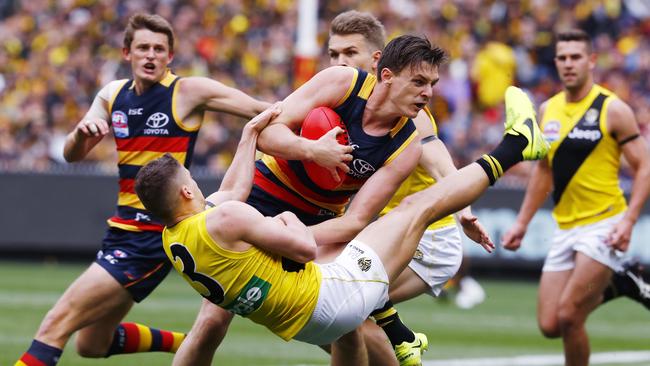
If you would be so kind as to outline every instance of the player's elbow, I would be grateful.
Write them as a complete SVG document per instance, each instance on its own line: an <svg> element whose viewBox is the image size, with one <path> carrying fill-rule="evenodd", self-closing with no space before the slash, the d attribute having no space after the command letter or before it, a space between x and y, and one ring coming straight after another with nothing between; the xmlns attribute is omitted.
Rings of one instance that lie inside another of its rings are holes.
<svg viewBox="0 0 650 366"><path fill-rule="evenodd" d="M293 260L302 263L306 263L315 260L317 252L317 248L314 242L306 242L300 244L293 253Z"/></svg>
<svg viewBox="0 0 650 366"><path fill-rule="evenodd" d="M78 155L80 154L75 154L67 149L64 149L63 156L66 162L71 163L79 161L83 159L83 156Z"/></svg>
<svg viewBox="0 0 650 366"><path fill-rule="evenodd" d="M234 201L238 201L242 202L246 201L246 200L250 194L252 186L250 184L243 187L237 187L232 190L230 195L230 199Z"/></svg>

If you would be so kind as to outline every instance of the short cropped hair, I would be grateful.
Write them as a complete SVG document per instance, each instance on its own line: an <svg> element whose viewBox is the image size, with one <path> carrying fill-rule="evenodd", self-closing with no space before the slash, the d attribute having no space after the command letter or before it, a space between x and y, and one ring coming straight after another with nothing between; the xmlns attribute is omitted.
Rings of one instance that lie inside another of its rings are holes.
<svg viewBox="0 0 650 366"><path fill-rule="evenodd" d="M580 29L569 29L569 30L558 32L555 37L556 39L555 44L562 42L576 41L585 43L587 47L587 51L591 54L592 46L592 42L591 38L588 33Z"/></svg>
<svg viewBox="0 0 650 366"><path fill-rule="evenodd" d="M124 47L130 49L134 36L135 31L143 29L147 29L156 33L162 33L166 35L168 39L169 51L173 53L174 47L174 34L173 29L169 22L160 15L139 13L130 17L124 35Z"/></svg>
<svg viewBox="0 0 650 366"><path fill-rule="evenodd" d="M386 38L384 26L375 16L369 13L352 10L341 13L332 20L330 27L330 37L333 35L341 35L360 34L373 46L380 50L384 47Z"/></svg>
<svg viewBox="0 0 650 366"><path fill-rule="evenodd" d="M439 66L447 60L447 53L441 48L431 44L429 40L425 37L409 35L404 35L391 40L386 46L378 63L377 72L377 78L381 81L381 70L387 68L398 75L405 67L418 68L423 62L434 66Z"/></svg>
<svg viewBox="0 0 650 366"><path fill-rule="evenodd" d="M174 208L176 201L176 196L172 194L175 189L175 180L181 168L181 164L168 153L161 157L150 162L140 169L137 174L135 180L135 191L138 197L148 211L165 223L170 222L173 218Z"/></svg>

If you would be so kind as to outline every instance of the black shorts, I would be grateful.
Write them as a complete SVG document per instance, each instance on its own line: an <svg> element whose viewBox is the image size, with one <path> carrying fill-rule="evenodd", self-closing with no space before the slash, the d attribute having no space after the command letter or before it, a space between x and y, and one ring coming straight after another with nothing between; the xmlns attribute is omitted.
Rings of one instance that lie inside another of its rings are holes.
<svg viewBox="0 0 650 366"><path fill-rule="evenodd" d="M150 231L134 232L113 228L109 228L103 241L102 248L97 254L96 262L105 269L131 294L135 302L139 302L146 298L162 281L167 276L172 266L164 251L162 244L162 233Z"/></svg>

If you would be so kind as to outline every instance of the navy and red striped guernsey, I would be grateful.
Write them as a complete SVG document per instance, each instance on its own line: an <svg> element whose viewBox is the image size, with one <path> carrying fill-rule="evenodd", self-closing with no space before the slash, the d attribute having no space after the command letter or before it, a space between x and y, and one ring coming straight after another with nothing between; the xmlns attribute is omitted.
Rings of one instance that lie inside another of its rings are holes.
<svg viewBox="0 0 650 366"><path fill-rule="evenodd" d="M377 82L376 77L361 70L355 70L355 74L347 93L334 110L338 113L346 127L350 138L350 144L354 146L353 159L349 165L350 169L341 186L333 190L322 189L309 178L301 162L293 160L286 160L266 155L256 162L256 169L253 189L247 201L265 215L275 215L287 210L292 211L307 225L312 225L342 214L351 198L372 175L376 171L396 158L417 136L416 128L411 119L403 116L385 136L372 136L365 133L362 127L362 119L367 101Z"/></svg>
<svg viewBox="0 0 650 366"><path fill-rule="evenodd" d="M177 116L174 106L177 82L180 78L168 71L163 79L140 95L136 94L134 80L125 80L109 103L109 110L118 154L119 188L116 214L107 220L109 226L129 231L162 231L163 227L156 218L144 208L134 191L134 182L136 174L142 166L168 152L184 166L189 167L199 127L187 128Z"/></svg>

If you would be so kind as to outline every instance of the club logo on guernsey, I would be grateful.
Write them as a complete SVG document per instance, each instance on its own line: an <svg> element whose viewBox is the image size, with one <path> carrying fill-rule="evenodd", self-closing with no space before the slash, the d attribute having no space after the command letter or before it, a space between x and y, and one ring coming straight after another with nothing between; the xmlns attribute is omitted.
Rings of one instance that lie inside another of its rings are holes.
<svg viewBox="0 0 650 366"><path fill-rule="evenodd" d="M587 126L595 126L597 123L599 119L599 112L597 109L591 108L585 113L585 118L584 116L585 121L584 125Z"/></svg>
<svg viewBox="0 0 650 366"><path fill-rule="evenodd" d="M169 131L167 129L163 129L169 122L169 116L161 112L156 112L148 118L145 124L151 128L144 129L144 135L169 135Z"/></svg>
<svg viewBox="0 0 650 366"><path fill-rule="evenodd" d="M549 143L556 141L560 138L560 128L561 126L559 121L549 121L549 122L545 124L544 128L543 133L546 139Z"/></svg>
<svg viewBox="0 0 650 366"><path fill-rule="evenodd" d="M111 120L115 136L119 138L124 138L128 137L129 133L128 122L128 118L126 114L121 111L115 111L112 113Z"/></svg>
<svg viewBox="0 0 650 366"><path fill-rule="evenodd" d="M366 161L361 159L354 159L352 164L352 168L349 173L356 178L366 178L370 176L376 170L374 166Z"/></svg>
<svg viewBox="0 0 650 366"><path fill-rule="evenodd" d="M255 276L254 275L230 304L224 306L225 309L242 316L247 316L259 308L267 297L271 286L271 284Z"/></svg>

